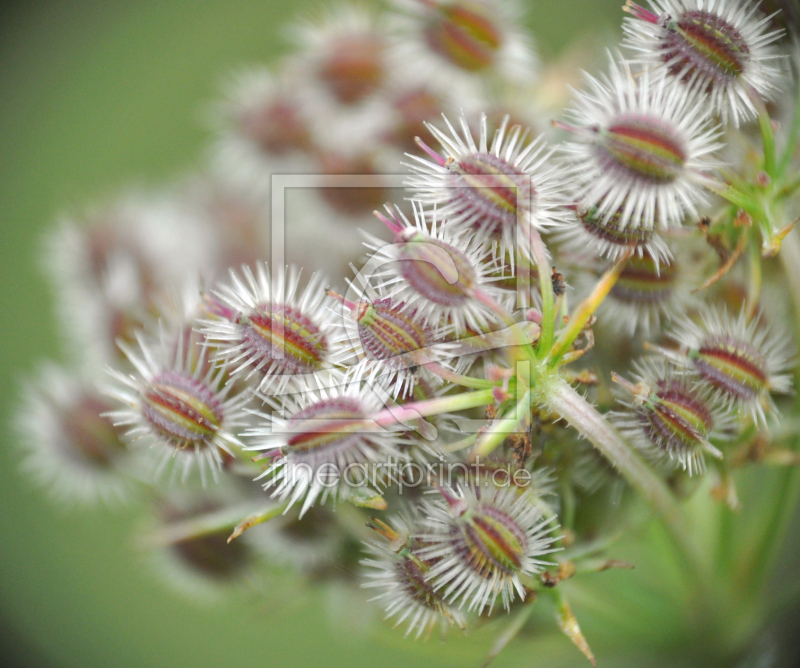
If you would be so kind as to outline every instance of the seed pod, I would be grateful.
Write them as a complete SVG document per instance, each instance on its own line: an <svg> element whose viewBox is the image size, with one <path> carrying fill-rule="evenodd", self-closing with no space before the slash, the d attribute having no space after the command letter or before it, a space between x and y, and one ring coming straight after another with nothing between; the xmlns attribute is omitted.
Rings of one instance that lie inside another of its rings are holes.
<svg viewBox="0 0 800 668"><path fill-rule="evenodd" d="M224 284L205 297L205 310L216 319L202 321L202 332L211 341L219 345L218 359L231 362L232 376L249 378L255 374L260 374L260 390L282 392L288 385L304 387L307 375L323 369L329 360L329 336L334 329L327 316L327 309L333 304L322 288L322 278L314 274L301 295L297 294L301 271L293 267L288 269L273 283L267 264L258 264L255 276L248 267L243 268L243 277L231 270L229 284Z"/></svg>
<svg viewBox="0 0 800 668"><path fill-rule="evenodd" d="M719 131L696 91L663 81L655 85L646 70L633 77L629 64L619 57L611 60L610 74L599 79L588 77L589 92L579 92L573 107L566 112L575 125L562 124L563 128L572 132L578 140L565 144L564 149L570 162L569 174L564 177L573 182L575 199L580 210L594 211L604 225L617 215L619 229L679 227L687 215L698 216L697 205L707 203L706 193L693 176L698 172L706 172L717 166L712 154L721 147L717 142Z"/></svg>
<svg viewBox="0 0 800 668"><path fill-rule="evenodd" d="M616 378L632 397L621 401L629 411L616 414L618 426L648 457L657 463L671 467L680 467L691 475L705 472L705 453L721 459L722 453L710 442L724 439L731 424L726 413L713 401L711 388L695 378L676 372L662 360L651 360L635 364L636 384Z"/></svg>
<svg viewBox="0 0 800 668"><path fill-rule="evenodd" d="M430 79L451 85L474 83L474 76L479 75L499 81L529 82L535 78L537 60L532 50L529 37L521 27L525 21L515 0L426 0L406 3L401 14L394 19L394 26L399 36L396 53L397 57L408 63L411 71L419 72Z"/></svg>
<svg viewBox="0 0 800 668"><path fill-rule="evenodd" d="M377 496L388 472L375 465L405 459L398 449L399 441L391 430L372 428L368 419L384 406L380 397L358 381L347 381L342 374L333 372L320 381L321 387L295 395L286 394L277 399L263 397L274 410L271 414L259 414L268 426L248 430L247 434L255 444L249 449L265 451L263 457L272 457L273 461L258 479L263 479L263 487L289 507L302 500L300 518L319 499L323 504L328 498L347 499L356 494L363 496Z"/></svg>
<svg viewBox="0 0 800 668"><path fill-rule="evenodd" d="M16 413L15 427L26 452L23 467L43 487L62 503L92 503L100 501L111 505L126 500L132 492L122 472L129 472L131 461L126 448L110 419L104 415L113 407L105 397L99 396L91 383L84 383L56 365L49 364L41 367L34 380L26 385L20 405Z"/></svg>
<svg viewBox="0 0 800 668"><path fill-rule="evenodd" d="M672 258L672 252L663 238L652 229L632 226L621 227L620 220L625 207L624 202L608 220L600 214L597 207L585 208L575 206L576 220L564 228L557 238L563 244L566 251L578 255L585 255L588 250L594 255L616 262L626 252L631 248L635 255L641 258L647 254L658 266L662 263L668 263Z"/></svg>
<svg viewBox="0 0 800 668"><path fill-rule="evenodd" d="M249 393L234 383L227 383L227 370L225 366L219 368L207 363L207 343L190 329L183 327L170 336L162 330L160 345L149 341L141 333L137 334L137 350L121 342L121 348L136 370L135 376L111 371L114 382L106 388L106 393L125 407L108 413L115 426L127 426L126 439L132 443L143 443L157 450L163 467L172 459L181 459L185 480L196 460L204 485L207 466L215 477L226 460L235 457L232 448L243 447L236 434L245 423L245 407L249 400Z"/></svg>
<svg viewBox="0 0 800 668"><path fill-rule="evenodd" d="M463 332L468 326L478 331L495 319L494 313L475 297L478 292L498 298L501 294L490 283L499 266L491 250L473 237L451 233L448 221L440 221L433 211L431 223L426 222L426 214L421 204L414 202L414 223L397 209L387 208L390 218L377 214L395 235L395 243L390 245L370 236L367 246L375 252L371 261L379 268L375 275L381 278L376 287L378 291L387 293L406 304L406 308L414 308L419 317L434 327L450 321L458 332Z"/></svg>
<svg viewBox="0 0 800 668"><path fill-rule="evenodd" d="M396 617L395 627L408 620L406 636L413 634L418 638L439 624L444 630L453 625L464 628L466 624L463 613L446 602L441 593L436 591L426 577L437 561L427 560L418 556L424 545L412 534L417 530L418 520L415 515L409 518L396 516L389 519L389 525L376 519L371 527L384 538L379 542L371 541L364 543L371 556L361 562L366 569L364 587L377 589L380 593L371 600L382 602L388 619Z"/></svg>
<svg viewBox="0 0 800 668"><path fill-rule="evenodd" d="M529 232L531 227L542 230L564 223L564 214L561 208L563 184L546 165L552 153L547 147L542 137L526 142L528 131L516 126L507 131L508 117L504 118L489 147L486 114L481 117L480 134L477 145L464 115L460 119L463 139L445 116L447 133L432 125L427 125L441 144L442 156L420 143L430 159L416 157L410 166L415 175L407 182L422 202L435 205L440 214L454 229L475 232L491 241L499 241L502 255L510 252L513 264L518 250L531 260Z"/></svg>
<svg viewBox="0 0 800 668"><path fill-rule="evenodd" d="M673 78L689 87L696 87L710 99L712 110L722 115L725 122L730 118L735 125L758 114L748 88L763 99L770 99L775 93L781 74L780 68L776 66L777 52L773 45L783 34L782 30L769 31L770 26L753 1L721 2L714 0L651 0L652 12L628 1L626 9L632 17L625 20L626 44L637 53L637 60L656 76Z"/></svg>
<svg viewBox="0 0 800 668"><path fill-rule="evenodd" d="M766 423L766 413L775 413L776 409L770 392L785 393L791 390L791 378L788 372L793 356L792 346L787 336L773 334L760 317L755 317L748 322L743 309L737 318L729 316L728 311L707 307L702 311L699 324L687 320L677 325L671 335L687 355L686 361L701 377L715 388L717 396L731 409L734 405L750 413L756 422Z"/></svg>
<svg viewBox="0 0 800 668"><path fill-rule="evenodd" d="M517 594L523 601L526 595L520 576L536 575L546 563L538 558L552 551L551 521L542 519L542 511L512 489L481 490L480 496L472 488L460 488L456 491L440 490L444 500L426 503L423 510L427 518L424 522L426 531L418 537L426 545L419 553L423 559L439 561L426 576L436 591L442 590L445 600L461 607L467 603L468 610L482 613L487 606L490 613L499 595L506 610Z"/></svg>

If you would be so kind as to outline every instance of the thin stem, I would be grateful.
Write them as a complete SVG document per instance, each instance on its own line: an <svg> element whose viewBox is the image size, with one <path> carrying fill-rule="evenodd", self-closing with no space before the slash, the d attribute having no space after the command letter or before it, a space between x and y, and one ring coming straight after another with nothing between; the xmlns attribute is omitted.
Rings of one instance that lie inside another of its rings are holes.
<svg viewBox="0 0 800 668"><path fill-rule="evenodd" d="M776 178L782 177L794 156L798 139L800 139L800 86L798 84L796 94L797 94L790 132L788 137L786 146L784 151L780 158L776 172Z"/></svg>
<svg viewBox="0 0 800 668"><path fill-rule="evenodd" d="M479 438L473 455L486 457L508 438L509 434L514 433L518 427L530 414L530 391L526 391L508 415L494 420L489 429Z"/></svg>
<svg viewBox="0 0 800 668"><path fill-rule="evenodd" d="M632 252L628 250L603 276L596 286L591 295L578 305L577 309L570 319L568 326L564 329L550 351L547 358L548 363L551 368L555 367L584 328L600 304L608 295L620 276ZM543 337L545 329L543 325L542 332Z"/></svg>
<svg viewBox="0 0 800 668"><path fill-rule="evenodd" d="M535 228L530 228L529 233L529 240L533 256L537 266L542 303L542 328L539 342L537 349L542 355L547 353L551 348L555 332L555 310L552 280L552 269L546 249L540 234Z"/></svg>
<svg viewBox="0 0 800 668"><path fill-rule="evenodd" d="M489 294L482 290L477 289L473 291L473 296L480 302L486 306L496 314L508 325L516 340L517 345L526 350L529 356L533 356L533 350L519 323L515 322L510 313Z"/></svg>
<svg viewBox="0 0 800 668"><path fill-rule="evenodd" d="M430 372L449 382L465 387L477 389L485 389L493 387L497 385L497 383L484 379L470 377L456 373L436 362L424 363L424 367Z"/></svg>
<svg viewBox="0 0 800 668"><path fill-rule="evenodd" d="M757 109L759 126L761 131L764 151L764 170L770 177L775 178L776 174L776 154L774 130L773 131L772 122L765 104L761 96L753 86L745 83L745 89L749 97Z"/></svg>
<svg viewBox="0 0 800 668"><path fill-rule="evenodd" d="M397 423L403 423L424 417L449 412L454 412L493 404L495 400L493 389L485 389L472 392L467 392L456 395L430 399L387 408L374 415L369 421L380 427L387 426Z"/></svg>
<svg viewBox="0 0 800 668"><path fill-rule="evenodd" d="M750 271L747 300L747 310L746 312L748 320L753 319L759 304L762 282L761 250L755 241L751 241L750 246Z"/></svg>

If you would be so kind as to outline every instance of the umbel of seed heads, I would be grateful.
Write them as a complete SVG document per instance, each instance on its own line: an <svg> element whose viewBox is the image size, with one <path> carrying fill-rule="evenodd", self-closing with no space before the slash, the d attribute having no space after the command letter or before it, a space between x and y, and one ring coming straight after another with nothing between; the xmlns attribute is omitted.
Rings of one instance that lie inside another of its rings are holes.
<svg viewBox="0 0 800 668"><path fill-rule="evenodd" d="M750 0L723 2L716 0L649 0L654 11L648 10L628 0L625 10L633 17L625 20L626 45L636 53L636 60L657 76L673 78L685 86L698 88L710 100L712 110L736 125L756 116L764 100L772 99L782 75L779 55L773 45L783 34L782 30L770 31L770 18L762 15L757 2Z"/></svg>

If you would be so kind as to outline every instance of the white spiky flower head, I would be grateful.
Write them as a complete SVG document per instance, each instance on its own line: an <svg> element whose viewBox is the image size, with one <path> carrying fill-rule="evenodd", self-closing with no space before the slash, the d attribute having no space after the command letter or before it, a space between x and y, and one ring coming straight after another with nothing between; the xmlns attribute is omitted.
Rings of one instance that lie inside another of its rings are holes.
<svg viewBox="0 0 800 668"><path fill-rule="evenodd" d="M365 272L369 279L371 271L377 279L376 287L404 304L406 308L415 308L418 316L436 326L448 322L452 323L457 333L465 332L468 327L477 331L487 328L496 318L491 309L485 305L488 296L491 300L503 299L502 291L492 285L497 280L502 263L492 249L479 239L455 232L435 211L426 212L420 202L412 202L414 217L413 223L398 207L386 207L388 217L376 212L378 216L394 234L394 243L389 244L368 234L365 244L373 253Z"/></svg>
<svg viewBox="0 0 800 668"><path fill-rule="evenodd" d="M736 125L758 115L753 95L769 101L776 93L782 74L780 63L782 57L773 44L783 36L783 30L770 30L770 19L759 12L759 3L753 0L647 0L653 11L644 8L629 0L625 8L632 17L625 20L623 27L626 34L625 44L635 52L635 62L640 63L656 76L669 77L689 86L696 87L709 98L713 112L720 114L725 122L729 119Z"/></svg>
<svg viewBox="0 0 800 668"><path fill-rule="evenodd" d="M618 216L618 227L623 230L629 227L660 228L679 227L687 216L698 216L698 207L707 202L707 197L697 178L718 166L713 154L721 147L718 142L719 128L713 124L709 109L695 91L665 79L654 82L647 70L634 76L628 63L609 54L611 70L598 79L586 74L587 91L577 91L575 101L566 114L571 124L561 124L576 137L562 146L569 165L567 178L573 185L573 195L578 208L595 211L603 224Z"/></svg>
<svg viewBox="0 0 800 668"><path fill-rule="evenodd" d="M419 553L420 557L437 562L426 576L436 592L441 589L444 599L460 608L467 604L467 610L481 614L487 607L490 614L498 596L507 610L516 596L523 600L526 596L523 580L539 573L547 563L540 558L553 551L553 521L543 518L541 509L511 487L479 490L460 486L455 489L440 489L442 499L423 504L424 530L417 538L426 546Z"/></svg>
<svg viewBox="0 0 800 668"><path fill-rule="evenodd" d="M105 414L113 407L109 400L98 393L91 383L82 380L73 373L50 362L41 366L34 379L25 384L20 404L15 416L15 426L20 443L25 450L23 469L60 502L89 504L101 501L110 505L127 500L132 490L126 475L131 472L130 454L111 421Z"/></svg>
<svg viewBox="0 0 800 668"><path fill-rule="evenodd" d="M262 194L269 193L272 173L293 173L309 167L308 153L313 150L311 131L308 119L296 89L285 72L262 69L240 73L229 82L224 91L225 98L214 107L209 115L217 136L212 153L212 163L216 172L225 180Z"/></svg>
<svg viewBox="0 0 800 668"><path fill-rule="evenodd" d="M307 89L316 88L322 97L318 100L328 108L332 106L353 106L361 104L384 87L388 72L386 37L377 14L365 5L339 3L315 19L307 20L294 26L291 34L299 48L299 58L309 79Z"/></svg>
<svg viewBox="0 0 800 668"><path fill-rule="evenodd" d="M690 476L704 473L706 467L705 454L720 459L724 455L713 443L729 439L733 421L728 412L714 400L711 386L692 375L676 369L663 359L657 358L635 362L634 367L634 382L617 379L626 390L617 397L626 410L612 414L614 423L627 438L653 462L668 469L684 469Z"/></svg>
<svg viewBox="0 0 800 668"><path fill-rule="evenodd" d="M204 308L213 319L200 320L201 332L218 347L217 358L228 363L232 376L247 379L257 375L261 392L281 393L288 388L293 389L306 386L310 375L328 366L335 326L330 317L330 310L334 303L324 290L325 280L319 273L312 275L304 289L300 291L301 270L293 265L271 274L267 263L258 263L254 271L245 265L240 273L230 269L229 282L220 284L204 296Z"/></svg>
<svg viewBox="0 0 800 668"><path fill-rule="evenodd" d="M385 407L384 398L371 387L357 380L348 379L339 371L314 376L312 388L295 394L286 393L278 397L260 397L273 410L269 414L261 412L255 413L262 425L247 430L246 435L253 444L248 449L263 452L259 459L268 458L271 462L256 480L263 480L263 487L288 508L301 501L300 518L318 501L324 504L328 499L339 500L374 497L387 478L380 466L403 460L396 432L375 423L371 418Z"/></svg>
<svg viewBox="0 0 800 668"><path fill-rule="evenodd" d="M692 368L703 379L713 386L717 397L731 410L735 407L751 415L755 422L766 425L766 415L778 413L770 393L788 393L793 385L789 372L794 356L791 340L784 334L773 331L758 314L749 321L743 308L738 316L731 316L726 309L704 306L698 323L686 318L676 324L669 336L680 346L683 356L676 359Z"/></svg>
<svg viewBox="0 0 800 668"><path fill-rule="evenodd" d="M701 303L693 291L697 274L693 253L676 248L676 253L669 259L652 255L647 251L629 258L609 294L598 309L598 321L615 332L631 337L638 333L647 338L658 333L663 324L679 319L688 311ZM581 293L588 293L592 288L588 276L581 278Z"/></svg>
<svg viewBox="0 0 800 668"><path fill-rule="evenodd" d="M415 198L427 205L435 205L437 214L456 230L475 234L490 241L499 241L502 256L510 252L513 267L517 251L532 259L529 227L542 231L564 224L566 215L562 193L564 186L557 177L556 167L549 163L552 153L542 136L527 142L528 131L516 126L509 129L506 115L489 145L487 116L481 114L479 138L476 142L466 117L463 113L460 118L461 135L444 115L446 132L431 124L425 124L441 145L441 155L420 141L419 145L429 157L409 156L415 161L408 165L415 174L406 183Z"/></svg>
<svg viewBox="0 0 800 668"><path fill-rule="evenodd" d="M623 228L620 224L620 218L624 209L624 203L607 221L599 212L597 207L589 208L574 206L575 216L554 235L554 240L561 245L562 251L566 254L577 257L588 256L586 261L591 262L592 258L599 257L615 262L631 249L640 259L646 255L652 258L658 265L671 262L673 256L668 244L653 228L648 228L628 226Z"/></svg>
<svg viewBox="0 0 800 668"><path fill-rule="evenodd" d="M392 28L395 38L394 57L417 71L455 84L469 87L477 76L493 81L504 80L526 82L535 78L538 67L538 61L530 38L522 27L522 14L519 4L513 0L395 0L396 10Z"/></svg>
<svg viewBox="0 0 800 668"><path fill-rule="evenodd" d="M162 324L157 341L136 332L136 347L121 341L119 345L135 370L128 374L109 369L113 382L104 386L105 393L124 406L106 413L116 427L127 429L123 437L131 444L143 444L155 451L160 460L157 475L174 459L173 475L180 473L185 482L195 464L199 466L201 481L205 485L208 468L216 481L219 471L226 462L234 459L236 450L244 446L236 435L247 423L246 406L250 398L250 391L234 383L226 383L228 376L225 366L216 366L208 360L208 342L189 326L183 325L170 333Z"/></svg>
<svg viewBox="0 0 800 668"><path fill-rule="evenodd" d="M454 625L463 629L466 625L465 614L444 600L441 591L436 591L426 577L438 560L427 560L418 556L424 545L415 535L419 530L419 516L413 509L406 514L390 517L386 523L374 519L370 526L382 536L382 540L364 542L370 556L360 562L365 568L363 587L376 589L380 592L370 601L379 601L384 607L386 619L394 619L394 627L408 623L405 635L418 638L440 625L443 631Z"/></svg>
<svg viewBox="0 0 800 668"><path fill-rule="evenodd" d="M446 339L452 332L452 327L434 324L419 315L414 307L407 308L404 302L388 295L386 288L373 288L360 272L351 282L345 296L329 292L339 303L335 309L336 320L342 324L343 337L333 346L338 350L335 362L344 368L351 377L365 378L370 383L378 382L395 399L399 396L411 396L417 383L424 380L425 384L434 387L441 385L441 377L428 370L427 365L432 364L461 374L469 360L457 354L457 345Z"/></svg>

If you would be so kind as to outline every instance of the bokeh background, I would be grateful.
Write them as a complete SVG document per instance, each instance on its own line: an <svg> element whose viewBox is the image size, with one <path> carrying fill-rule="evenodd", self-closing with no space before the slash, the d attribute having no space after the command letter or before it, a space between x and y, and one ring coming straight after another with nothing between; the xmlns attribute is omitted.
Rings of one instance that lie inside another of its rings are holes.
<svg viewBox="0 0 800 668"><path fill-rule="evenodd" d="M331 592L316 592L293 601L286 596L261 598L243 595L223 605L201 607L166 589L148 572L130 537L136 511L68 511L53 504L22 475L9 425L21 377L42 357L58 358L62 353L52 313L53 301L37 268L41 234L61 214L110 198L130 184L156 185L201 165L208 134L202 123L202 106L215 99L227 73L240 65L265 63L286 47L281 33L289 19L314 7L319 0L139 0L130 3L105 0L28 1L2 4L0 19L0 378L0 666L113 667L246 666L477 666L492 637L485 632L446 650L435 638L425 644L402 640L402 634L358 630L336 616L358 616L358 610L339 615ZM544 59L555 58L568 43L590 35L617 34L623 0L538 0L529 7L528 19ZM548 628L553 640L538 646L571 665L585 665L575 650ZM523 666L532 663L525 644L498 659L497 666ZM609 574L609 587L624 586L624 575ZM643 660L630 657L617 665L644 666Z"/></svg>

